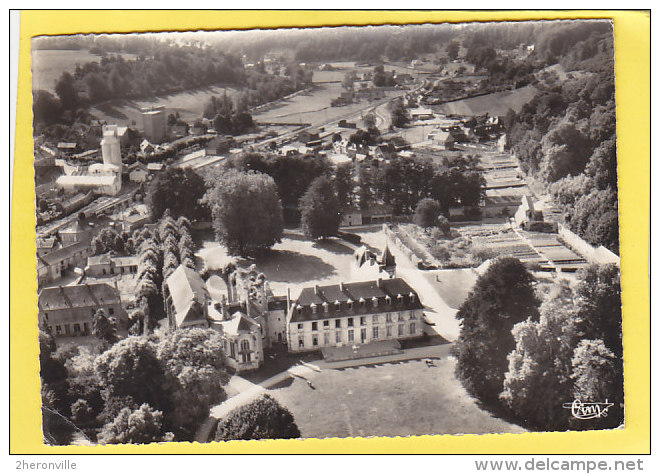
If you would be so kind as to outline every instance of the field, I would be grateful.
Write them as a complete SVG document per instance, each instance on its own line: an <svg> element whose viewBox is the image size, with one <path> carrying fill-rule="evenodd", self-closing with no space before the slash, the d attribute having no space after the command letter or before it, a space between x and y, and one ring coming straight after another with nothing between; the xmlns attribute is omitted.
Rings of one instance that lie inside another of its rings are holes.
<svg viewBox="0 0 660 474"><path fill-rule="evenodd" d="M316 85L310 92L300 94L288 100L281 101L279 105L268 110L254 115L254 119L261 122L292 123L309 123L313 126L317 126L356 114L368 107L369 103L364 101L340 107L330 107L331 100L339 96L343 89L340 83ZM400 92L386 92L386 97L391 97Z"/></svg>
<svg viewBox="0 0 660 474"><path fill-rule="evenodd" d="M306 377L312 382L313 389L304 381L296 378L284 383L282 388L273 388L269 393L292 412L303 437L315 438L365 436L404 436L430 434L448 434L519 433L525 431L520 427L505 422L480 409L453 375L455 363L453 358L447 357L435 361L436 367L430 367L421 361L415 361L349 368L341 370L325 369L319 373L313 373Z"/></svg>
<svg viewBox="0 0 660 474"><path fill-rule="evenodd" d="M431 107L436 113L464 115L469 116L487 113L491 116L496 116L505 115L510 108L517 112L521 110L523 105L530 101L538 90L533 86L526 86L513 91L498 92L477 97L447 103Z"/></svg>
<svg viewBox="0 0 660 474"><path fill-rule="evenodd" d="M77 64L82 64L93 61L100 62L101 56L93 54L83 50L34 50L32 53L32 73L33 77L32 84L33 89L41 89L53 92L56 83L62 73L67 71L73 73ZM134 59L135 55L126 53L122 53L123 59Z"/></svg>
<svg viewBox="0 0 660 474"><path fill-rule="evenodd" d="M190 123L202 117L205 105L209 98L214 95L219 96L226 92L230 96L237 90L229 87L213 86L205 88L181 92L170 95L132 101L124 100L112 101L92 108L90 112L100 120L127 126L132 125L142 128L142 124L140 108L164 105L167 114L179 112L181 119Z"/></svg>

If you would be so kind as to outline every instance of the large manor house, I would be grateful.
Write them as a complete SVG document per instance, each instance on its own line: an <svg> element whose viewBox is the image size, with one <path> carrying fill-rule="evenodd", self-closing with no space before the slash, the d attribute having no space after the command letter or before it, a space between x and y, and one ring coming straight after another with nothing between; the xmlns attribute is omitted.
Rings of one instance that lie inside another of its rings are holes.
<svg viewBox="0 0 660 474"><path fill-rule="evenodd" d="M258 272L254 266L226 271L204 271L205 280L197 270L181 265L164 282L163 295L169 330L185 330L189 328L212 328L223 335L228 364L238 372L259 368L264 362L264 350L275 346L286 347L290 353L343 348L348 350L372 343L418 337L423 335L423 307L416 292L401 278L396 278L395 260L387 246L379 256L363 247L354 253L354 282L303 288L295 301L288 295L280 296L274 295L264 275ZM125 321L126 313L120 305L113 287L107 284L85 285L83 295L68 295L69 287L47 288L39 296L39 321L52 327L57 337L89 334L96 309L102 307L120 321Z"/></svg>

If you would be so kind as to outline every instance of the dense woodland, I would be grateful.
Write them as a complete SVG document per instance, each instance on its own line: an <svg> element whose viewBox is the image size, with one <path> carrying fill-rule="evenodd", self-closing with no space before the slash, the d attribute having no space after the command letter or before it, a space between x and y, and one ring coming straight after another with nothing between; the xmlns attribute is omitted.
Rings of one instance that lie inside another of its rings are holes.
<svg viewBox="0 0 660 474"><path fill-rule="evenodd" d="M508 145L520 160L523 171L535 177L549 190L564 213L566 222L570 228L594 245L602 245L617 253L619 245L618 230L618 201L615 106L613 64L613 38L610 24L598 24L577 28L572 25L553 25L536 47L536 52L550 65L558 64L568 75L562 82L554 73L548 73L537 85L539 92L518 114L511 112L505 119Z"/></svg>

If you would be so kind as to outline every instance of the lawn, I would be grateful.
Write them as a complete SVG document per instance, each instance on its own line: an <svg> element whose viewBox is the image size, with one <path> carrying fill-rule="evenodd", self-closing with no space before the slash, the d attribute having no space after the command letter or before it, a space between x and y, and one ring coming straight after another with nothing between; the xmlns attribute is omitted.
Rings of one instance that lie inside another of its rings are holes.
<svg viewBox="0 0 660 474"><path fill-rule="evenodd" d="M470 267L465 269L449 269L433 271L424 273L424 277L428 280L443 300L451 307L458 310L467 297L469 292L474 285L478 277L477 273Z"/></svg>
<svg viewBox="0 0 660 474"><path fill-rule="evenodd" d="M443 104L439 106L432 107L435 112L447 114L470 115L480 115L486 113L492 116L506 115L509 109L519 112L524 104L530 101L535 95L537 91L534 86L525 86L525 87L512 91L499 92Z"/></svg>
<svg viewBox="0 0 660 474"><path fill-rule="evenodd" d="M503 421L480 409L453 375L455 362L450 357L435 361L436 367L428 367L422 360L374 366L365 366L340 370L327 369L307 376L314 388L297 378L271 390L271 394L292 412L303 437L312 438L365 436L402 436L436 434L521 433L524 429Z"/></svg>
<svg viewBox="0 0 660 474"><path fill-rule="evenodd" d="M90 112L100 120L127 126L134 125L141 130L143 125L141 115L140 108L160 106L165 106L167 114L178 112L182 120L192 123L203 116L204 107L211 96L222 96L226 91L229 96L235 93L236 88L217 86L203 88L166 95L132 101L126 100L118 100L94 107Z"/></svg>
<svg viewBox="0 0 660 474"><path fill-rule="evenodd" d="M85 50L34 50L31 55L32 61L32 88L46 90L54 93L55 84L63 72L67 72L74 73L77 64L81 65L90 62L101 62L101 56L92 54ZM124 53L120 54L125 60L130 60L135 58L135 54Z"/></svg>

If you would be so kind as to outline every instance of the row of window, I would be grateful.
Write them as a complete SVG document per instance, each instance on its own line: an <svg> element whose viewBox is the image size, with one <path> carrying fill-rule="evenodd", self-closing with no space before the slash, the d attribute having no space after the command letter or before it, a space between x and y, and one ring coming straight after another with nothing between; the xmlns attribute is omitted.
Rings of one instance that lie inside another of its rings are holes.
<svg viewBox="0 0 660 474"><path fill-rule="evenodd" d="M113 316L115 313L115 312L114 308L110 307L106 309L109 316ZM92 318L95 315L98 308L93 308L89 311L91 311ZM47 322L49 320L49 316L48 312L44 312L44 317Z"/></svg>
<svg viewBox="0 0 660 474"><path fill-rule="evenodd" d="M371 336L371 340L377 340L382 338L386 339L394 337L393 325L389 325L385 327L385 335L381 331L382 327L376 326L372 327ZM336 331L333 338L332 333L328 332L323 334L323 345L338 344L344 342L342 338L342 332ZM416 334L416 323L411 321L408 325L409 334L406 334L406 324L397 324L397 337ZM363 343L367 342L368 333L366 328L360 329L360 338L358 342ZM356 342L355 337L355 331L352 329L348 329L348 343ZM312 346L319 346L319 335L315 334L312 337ZM304 337L299 336L298 341L298 348L305 348Z"/></svg>
<svg viewBox="0 0 660 474"><path fill-rule="evenodd" d="M123 266L117 267L120 271L121 274L128 273L137 273L137 266L133 265L131 266ZM114 275L115 273L115 267L110 267L110 274ZM105 268L102 268L102 274L104 275L108 274ZM126 268L126 273L125 271Z"/></svg>
<svg viewBox="0 0 660 474"><path fill-rule="evenodd" d="M351 317L345 318L346 323L343 327L353 327L356 325L358 318ZM382 314L375 314L370 316L372 324L379 324ZM368 322L369 316L361 316L359 319L359 326L365 326ZM385 313L385 322L390 323L394 322L394 317L393 313ZM397 313L397 320L401 322L406 320L406 311ZM319 321L314 321L310 323L312 331L319 331ZM323 329L329 329L331 325L329 320L323 320L322 325ZM335 319L334 326L336 328L341 328L343 319ZM416 320L416 315L414 311L407 312L409 316L408 320ZM304 323L298 323L296 328L300 331L304 330Z"/></svg>
<svg viewBox="0 0 660 474"><path fill-rule="evenodd" d="M367 306L367 302L370 301L373 307L377 307L379 303L379 299L377 297L373 297L369 300L362 298L358 300L359 307L364 308ZM351 311L354 307L355 302L349 299L346 303L347 308ZM342 305L340 301L335 301L334 306L337 312L342 309ZM316 314L319 306L313 303L310 306L312 313ZM329 311L329 304L325 302L321 304L324 313ZM399 294L397 297L397 302L402 305L404 301L404 296ZM411 304L415 302L415 295L411 292L408 296ZM392 303L392 299L388 294L385 298L385 302L388 306ZM302 312L302 306L299 305L297 309L300 315Z"/></svg>
<svg viewBox="0 0 660 474"><path fill-rule="evenodd" d="M85 322L81 324L77 323L71 324L55 325L54 327L50 325L48 327L50 332L55 334L56 336L69 335L85 335L89 334L89 323Z"/></svg>

